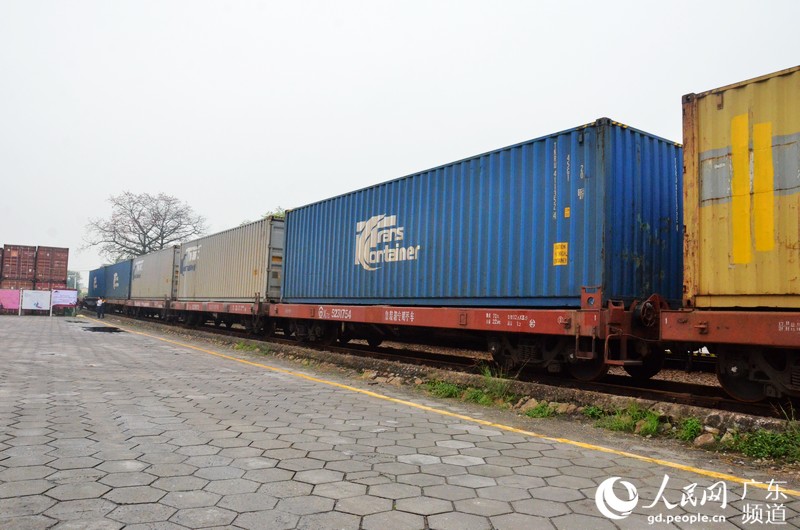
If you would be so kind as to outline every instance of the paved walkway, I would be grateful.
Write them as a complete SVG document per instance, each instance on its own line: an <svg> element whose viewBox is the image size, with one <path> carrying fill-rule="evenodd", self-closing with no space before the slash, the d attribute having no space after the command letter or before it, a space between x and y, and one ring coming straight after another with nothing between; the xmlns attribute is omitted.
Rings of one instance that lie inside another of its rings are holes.
<svg viewBox="0 0 800 530"><path fill-rule="evenodd" d="M83 328L99 325L86 319L0 316L0 528L116 529L233 527L238 528L468 529L491 528L549 529L608 528L768 528L767 519L792 527L800 524L800 502L781 491L797 484L776 484L769 490L750 485L743 500L743 487L730 479L710 476L570 444L512 432L301 377L219 357L138 334L89 332ZM404 389L391 389L394 398L445 409L450 405L425 399ZM268 357L225 352L253 362L296 369ZM599 485L619 476L614 488L601 490L601 512L596 497ZM669 517L685 520L667 525Z"/></svg>

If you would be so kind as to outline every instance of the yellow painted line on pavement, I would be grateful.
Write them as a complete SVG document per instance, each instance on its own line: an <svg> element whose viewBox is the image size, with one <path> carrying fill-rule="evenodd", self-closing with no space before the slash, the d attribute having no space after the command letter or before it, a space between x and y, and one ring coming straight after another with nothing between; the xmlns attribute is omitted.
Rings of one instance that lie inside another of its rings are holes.
<svg viewBox="0 0 800 530"><path fill-rule="evenodd" d="M188 344L125 328L121 326L115 326L128 332L233 361L314 382L327 385L410 407L505 431L539 439L573 446L629 458L666 467L680 470L716 479L749 485L747 487L769 490L769 483L756 482L732 475L703 469L670 461L649 457L605 447L564 438L552 437L498 423L493 422L388 396L367 390L319 378L298 372L243 359ZM800 491L781 488L779 492L800 498Z"/></svg>

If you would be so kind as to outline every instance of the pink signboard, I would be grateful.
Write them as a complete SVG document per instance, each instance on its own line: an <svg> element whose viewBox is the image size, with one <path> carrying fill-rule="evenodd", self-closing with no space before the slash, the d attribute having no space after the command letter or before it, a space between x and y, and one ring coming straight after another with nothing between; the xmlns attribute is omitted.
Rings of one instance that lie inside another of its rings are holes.
<svg viewBox="0 0 800 530"><path fill-rule="evenodd" d="M14 310L18 310L20 306L20 290L4 289L0 289L0 309Z"/></svg>

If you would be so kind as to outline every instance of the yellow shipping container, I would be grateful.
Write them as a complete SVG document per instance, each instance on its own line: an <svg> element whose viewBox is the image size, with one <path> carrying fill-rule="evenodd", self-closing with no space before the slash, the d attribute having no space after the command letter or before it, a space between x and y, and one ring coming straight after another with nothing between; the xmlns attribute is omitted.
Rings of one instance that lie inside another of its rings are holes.
<svg viewBox="0 0 800 530"><path fill-rule="evenodd" d="M800 308L800 66L754 79L698 94L690 94L683 97L684 135L684 218L686 226L684 252L685 306L713 308L749 307L782 308Z"/></svg>

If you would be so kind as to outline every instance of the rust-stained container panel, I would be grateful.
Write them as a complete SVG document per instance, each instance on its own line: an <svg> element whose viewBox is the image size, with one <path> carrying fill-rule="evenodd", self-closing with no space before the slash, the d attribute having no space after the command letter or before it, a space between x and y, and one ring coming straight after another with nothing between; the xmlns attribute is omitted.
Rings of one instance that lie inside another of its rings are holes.
<svg viewBox="0 0 800 530"><path fill-rule="evenodd" d="M11 245L5 244L3 255L2 280L16 280L24 282L30 282L34 280L35 274L36 247L24 245Z"/></svg>
<svg viewBox="0 0 800 530"><path fill-rule="evenodd" d="M267 218L262 220L184 243L180 246L180 254L177 299L183 301L254 301L257 297L263 300L279 300L282 272L284 233L284 220L276 218Z"/></svg>
<svg viewBox="0 0 800 530"><path fill-rule="evenodd" d="M131 299L172 299L176 296L177 280L176 274L179 262L180 246L174 246L142 256L133 259L131 287Z"/></svg>
<svg viewBox="0 0 800 530"><path fill-rule="evenodd" d="M39 282L60 284L66 283L68 268L69 248L51 247L39 246L36 255L36 269L35 273L37 285Z"/></svg>
<svg viewBox="0 0 800 530"><path fill-rule="evenodd" d="M684 97L685 189L685 304L701 307L753 307L800 308L800 84L800 66L701 94L691 94Z"/></svg>

